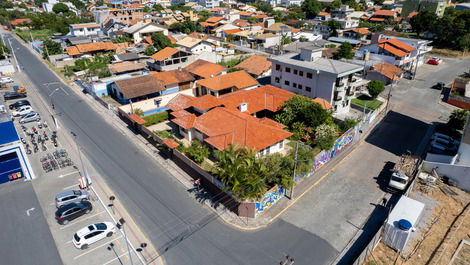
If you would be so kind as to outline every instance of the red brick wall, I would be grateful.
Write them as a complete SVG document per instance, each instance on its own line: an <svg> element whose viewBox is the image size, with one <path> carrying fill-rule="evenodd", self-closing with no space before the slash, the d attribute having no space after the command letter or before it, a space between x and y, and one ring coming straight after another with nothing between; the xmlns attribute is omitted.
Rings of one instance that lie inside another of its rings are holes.
<svg viewBox="0 0 470 265"><path fill-rule="evenodd" d="M461 101L458 100L453 98L449 98L447 101L447 103L448 103L455 106L466 110L470 110L470 103L465 102Z"/></svg>

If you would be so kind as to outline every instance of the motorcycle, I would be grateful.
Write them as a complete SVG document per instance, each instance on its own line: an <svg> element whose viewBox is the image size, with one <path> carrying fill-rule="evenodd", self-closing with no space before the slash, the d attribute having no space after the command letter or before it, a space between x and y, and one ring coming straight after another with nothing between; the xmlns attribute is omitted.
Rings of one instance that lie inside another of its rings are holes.
<svg viewBox="0 0 470 265"><path fill-rule="evenodd" d="M47 121L43 121L43 124L44 128L48 128L48 126L46 122Z"/></svg>
<svg viewBox="0 0 470 265"><path fill-rule="evenodd" d="M49 140L49 139L45 131L43 133L43 137L45 141Z"/></svg>
<svg viewBox="0 0 470 265"><path fill-rule="evenodd" d="M38 121L38 128L41 129L42 129L43 126L42 125L41 121Z"/></svg>
<svg viewBox="0 0 470 265"><path fill-rule="evenodd" d="M32 153L31 148L30 150L30 145L28 144L26 144L26 152L28 155Z"/></svg>
<svg viewBox="0 0 470 265"><path fill-rule="evenodd" d="M42 142L42 151L46 151L47 149L46 144L45 146L45 142Z"/></svg>
<svg viewBox="0 0 470 265"><path fill-rule="evenodd" d="M24 144L26 144L26 140L25 139L21 137L21 142Z"/></svg>
<svg viewBox="0 0 470 265"><path fill-rule="evenodd" d="M24 133L25 132L26 133L27 128L23 125L21 125L21 127Z"/></svg>
<svg viewBox="0 0 470 265"><path fill-rule="evenodd" d="M32 130L34 134L38 134L38 131L37 130L33 125Z"/></svg>

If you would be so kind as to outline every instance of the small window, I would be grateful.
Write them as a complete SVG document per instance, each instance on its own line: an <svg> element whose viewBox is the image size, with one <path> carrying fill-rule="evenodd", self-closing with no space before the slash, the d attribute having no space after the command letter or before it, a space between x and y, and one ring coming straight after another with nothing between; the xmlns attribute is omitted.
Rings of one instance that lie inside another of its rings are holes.
<svg viewBox="0 0 470 265"><path fill-rule="evenodd" d="M285 83L285 85L289 86L290 84L290 82L286 80L284 83Z"/></svg>
<svg viewBox="0 0 470 265"><path fill-rule="evenodd" d="M306 90L307 92L311 92L311 87L308 87L307 85Z"/></svg>
<svg viewBox="0 0 470 265"><path fill-rule="evenodd" d="M306 78L312 79L313 78L313 74L308 72L307 72L306 76L308 77Z"/></svg>
<svg viewBox="0 0 470 265"><path fill-rule="evenodd" d="M297 88L297 84L295 83L293 83L293 87L296 88Z"/></svg>
<svg viewBox="0 0 470 265"><path fill-rule="evenodd" d="M286 67L285 70L287 73L290 73L291 69L288 67Z"/></svg>
<svg viewBox="0 0 470 265"><path fill-rule="evenodd" d="M279 77L275 77L275 83L280 83L280 78Z"/></svg>
<svg viewBox="0 0 470 265"><path fill-rule="evenodd" d="M298 70L296 69L294 69L293 72L293 74L297 75L298 74Z"/></svg>
<svg viewBox="0 0 470 265"><path fill-rule="evenodd" d="M280 141L279 144L279 148L282 149L283 147L283 141Z"/></svg>
<svg viewBox="0 0 470 265"><path fill-rule="evenodd" d="M303 88L303 87L300 83L298 86L299 91L300 90L304 89Z"/></svg>
<svg viewBox="0 0 470 265"><path fill-rule="evenodd" d="M303 71L299 71L299 76L303 76Z"/></svg>
<svg viewBox="0 0 470 265"><path fill-rule="evenodd" d="M266 154L270 154L270 147L269 147L267 148L266 149Z"/></svg>
<svg viewBox="0 0 470 265"><path fill-rule="evenodd" d="M278 64L277 63L275 68L278 72L281 68L282 67Z"/></svg>

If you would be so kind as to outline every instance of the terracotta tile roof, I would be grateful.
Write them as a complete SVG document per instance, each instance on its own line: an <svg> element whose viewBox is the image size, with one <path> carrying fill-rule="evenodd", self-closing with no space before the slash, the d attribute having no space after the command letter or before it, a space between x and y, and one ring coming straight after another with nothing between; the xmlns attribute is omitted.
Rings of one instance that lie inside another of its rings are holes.
<svg viewBox="0 0 470 265"><path fill-rule="evenodd" d="M232 24L236 26L242 27L246 27L249 26L249 22L246 20L240 19L238 19L232 22Z"/></svg>
<svg viewBox="0 0 470 265"><path fill-rule="evenodd" d="M86 28L97 27L101 27L101 25L96 23L82 23L80 24L71 24L70 26L74 29Z"/></svg>
<svg viewBox="0 0 470 265"><path fill-rule="evenodd" d="M165 86L170 86L168 85L190 82L195 80L193 76L188 72L187 71L175 70L169 70L171 71L161 72L151 72L152 75L162 82Z"/></svg>
<svg viewBox="0 0 470 265"><path fill-rule="evenodd" d="M200 39L187 36L187 37L184 38L176 42L177 45L189 48L193 47L203 41Z"/></svg>
<svg viewBox="0 0 470 265"><path fill-rule="evenodd" d="M268 110L274 112L279 111L283 104L293 96L296 94L270 85L260 87L249 90L239 90L228 94L222 95L219 99L225 107L232 109L239 109L240 103L247 103L247 109L246 113L251 114L256 113L263 110Z"/></svg>
<svg viewBox="0 0 470 265"><path fill-rule="evenodd" d="M238 68L246 70L249 73L256 76L262 75L264 72L270 69L272 64L271 62L267 60L267 57L258 55L254 55L236 65L235 68Z"/></svg>
<svg viewBox="0 0 470 265"><path fill-rule="evenodd" d="M129 99L144 96L165 90L165 86L157 79L152 75L145 75L139 77L121 80L115 81L115 83L126 98Z"/></svg>
<svg viewBox="0 0 470 265"><path fill-rule="evenodd" d="M404 71L398 67L395 66L386 62L382 62L374 65L372 70L369 71L372 72L376 72L381 74L392 80L395 80L399 78L399 77Z"/></svg>
<svg viewBox="0 0 470 265"><path fill-rule="evenodd" d="M153 42L150 36L148 37L143 38L144 41L151 45L153 45Z"/></svg>
<svg viewBox="0 0 470 265"><path fill-rule="evenodd" d="M415 11L411 12L410 12L407 17L409 19L417 15L419 12Z"/></svg>
<svg viewBox="0 0 470 265"><path fill-rule="evenodd" d="M405 56L409 53L397 48L392 45L391 45L386 42L385 42L383 43L378 44L379 47L391 53L396 56L401 57Z"/></svg>
<svg viewBox="0 0 470 265"><path fill-rule="evenodd" d="M70 56L75 55L83 54L85 53L99 51L110 51L115 50L117 49L115 44L111 42L94 42L92 43L80 44L73 46L67 47L66 50L67 52Z"/></svg>
<svg viewBox="0 0 470 265"><path fill-rule="evenodd" d="M176 140L171 139L167 139L162 142L168 147L172 149L173 149L177 148L180 144L175 141Z"/></svg>
<svg viewBox="0 0 470 265"><path fill-rule="evenodd" d="M260 121L261 123L275 127L282 129L284 129L286 126L271 119L264 117L265 118L261 118Z"/></svg>
<svg viewBox="0 0 470 265"><path fill-rule="evenodd" d="M158 61L162 61L169 58L170 57L175 54L179 52L179 50L171 47L167 47L159 51L150 57Z"/></svg>
<svg viewBox="0 0 470 265"><path fill-rule="evenodd" d="M372 17L369 19L371 21L382 22L386 20L384 18L380 18Z"/></svg>
<svg viewBox="0 0 470 265"><path fill-rule="evenodd" d="M219 150L224 150L232 144L238 147L247 147L259 151L265 148L273 145L293 135L277 126L270 125L267 121L262 122L257 118L247 114L221 107L219 107L209 111L201 116L197 117L194 123L194 128L208 136L204 141Z"/></svg>
<svg viewBox="0 0 470 265"><path fill-rule="evenodd" d="M142 125L146 123L146 121L144 120L138 115L134 113L132 114L131 115L130 113L129 118L135 122L140 125Z"/></svg>
<svg viewBox="0 0 470 265"><path fill-rule="evenodd" d="M194 97L182 94L179 94L176 96L167 103L166 107L173 111L172 114L190 107L192 102L194 99Z"/></svg>
<svg viewBox="0 0 470 265"><path fill-rule="evenodd" d="M269 18L268 17L266 14L261 14L259 15L253 15L252 17L259 19Z"/></svg>
<svg viewBox="0 0 470 265"><path fill-rule="evenodd" d="M212 24L217 23L224 19L223 17L211 17L206 20L204 21L207 23L208 23Z"/></svg>
<svg viewBox="0 0 470 265"><path fill-rule="evenodd" d="M322 16L329 17L331 16L330 13L326 12L320 12L319 11L318 16Z"/></svg>
<svg viewBox="0 0 470 265"><path fill-rule="evenodd" d="M205 22L199 22L200 25L205 28L211 26L213 26L213 24Z"/></svg>
<svg viewBox="0 0 470 265"><path fill-rule="evenodd" d="M229 35L242 31L241 29L232 29L228 30L224 30L225 34Z"/></svg>
<svg viewBox="0 0 470 265"><path fill-rule="evenodd" d="M396 13L396 11L390 10L377 10L374 14L374 16L394 16Z"/></svg>
<svg viewBox="0 0 470 265"><path fill-rule="evenodd" d="M189 129L194 127L194 123L196 120L196 115L192 114L190 114L188 115L176 118L172 120L171 121L185 129Z"/></svg>
<svg viewBox="0 0 470 265"><path fill-rule="evenodd" d="M200 59L198 59L184 68L184 70L203 78L211 78L211 77L220 75L223 72L227 70L227 68L221 65L213 63Z"/></svg>
<svg viewBox="0 0 470 265"><path fill-rule="evenodd" d="M292 27L289 26L282 23L275 23L273 24L267 28L267 30L272 31L280 31L284 30L287 31L292 30Z"/></svg>
<svg viewBox="0 0 470 265"><path fill-rule="evenodd" d="M371 31L367 28L355 28L351 29L352 31L362 35L366 35L371 33Z"/></svg>
<svg viewBox="0 0 470 265"><path fill-rule="evenodd" d="M252 77L244 71L238 71L223 75L198 81L198 84L211 90L217 91L233 87L237 90L243 89L248 87L257 86L259 83Z"/></svg>
<svg viewBox="0 0 470 265"><path fill-rule="evenodd" d="M333 108L331 104L327 101L321 98L317 98L313 99L313 101L319 104L320 104L321 107L326 110L329 110Z"/></svg>
<svg viewBox="0 0 470 265"><path fill-rule="evenodd" d="M255 13L243 11L238 13L240 14L238 15L243 16L250 16L254 14Z"/></svg>
<svg viewBox="0 0 470 265"><path fill-rule="evenodd" d="M166 36L169 38L171 43L174 44L178 41L171 35Z"/></svg>
<svg viewBox="0 0 470 265"><path fill-rule="evenodd" d="M413 47L402 42L397 39L391 39L389 40L379 40L378 46L383 49L395 55L396 56L401 57L405 56L415 49Z"/></svg>
<svg viewBox="0 0 470 265"><path fill-rule="evenodd" d="M176 118L178 118L192 114L187 111L183 109L182 110L174 111L170 112L172 113L170 114Z"/></svg>
<svg viewBox="0 0 470 265"><path fill-rule="evenodd" d="M75 46L69 46L71 47L67 47L66 50L67 54L70 56L74 56L79 55L81 54L77 47Z"/></svg>
<svg viewBox="0 0 470 265"><path fill-rule="evenodd" d="M202 111L208 110L215 107L220 106L222 105L221 101L215 97L211 95L205 95L203 96L194 98L192 102L191 101L191 106L200 110L204 110Z"/></svg>
<svg viewBox="0 0 470 265"><path fill-rule="evenodd" d="M119 73L131 71L135 71L139 70L146 69L146 65L143 63L138 63L125 61L125 62L116 63L108 66L109 69L114 73Z"/></svg>
<svg viewBox="0 0 470 265"><path fill-rule="evenodd" d="M27 18L20 18L10 21L10 24L16 26L21 25L26 23L30 23L32 22L31 19Z"/></svg>
<svg viewBox="0 0 470 265"><path fill-rule="evenodd" d="M415 50L415 48L399 40L394 38L395 39L391 39L384 41L395 46L399 48L408 52Z"/></svg>

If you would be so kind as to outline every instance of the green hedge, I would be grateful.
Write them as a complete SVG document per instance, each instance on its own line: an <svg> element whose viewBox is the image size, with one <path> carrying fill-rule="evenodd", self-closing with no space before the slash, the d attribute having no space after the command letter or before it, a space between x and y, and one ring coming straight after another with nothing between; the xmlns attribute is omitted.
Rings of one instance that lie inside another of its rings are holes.
<svg viewBox="0 0 470 265"><path fill-rule="evenodd" d="M157 124L164 121L168 120L168 113L167 111L163 111L163 112L158 113L143 117L143 118L146 122L144 125L147 127L152 125Z"/></svg>

